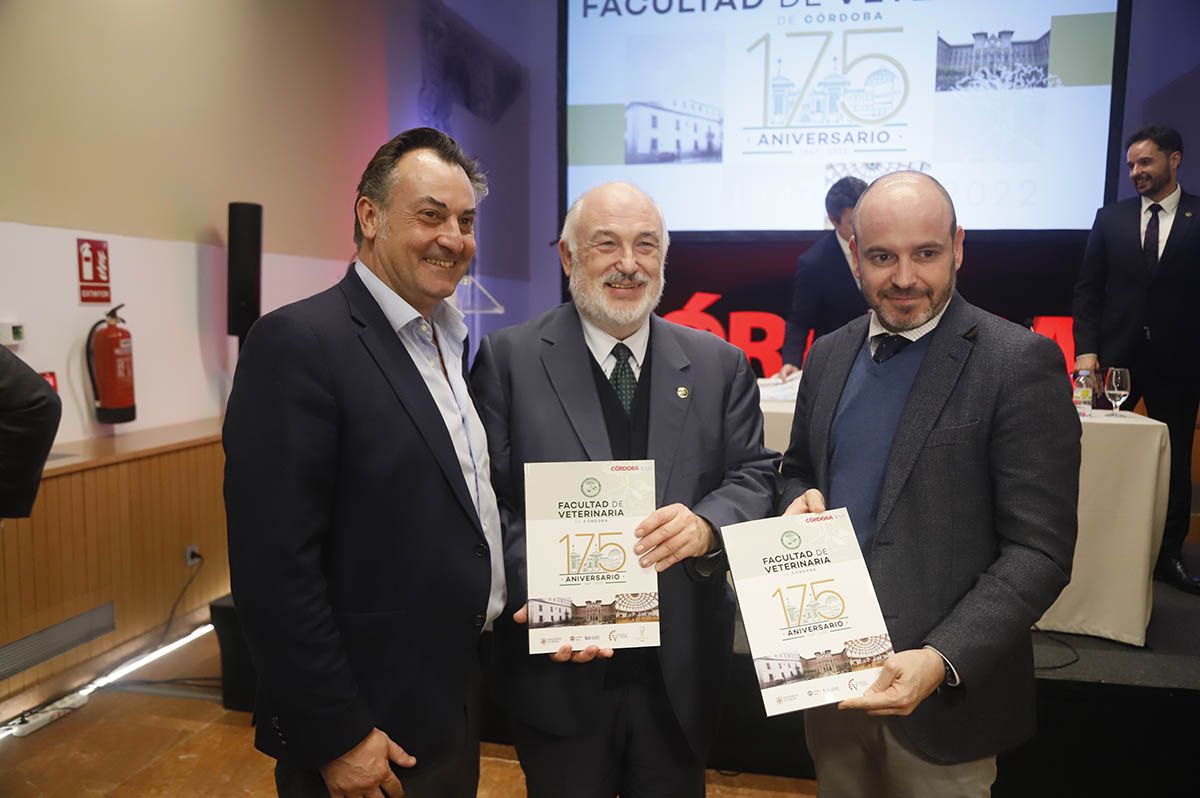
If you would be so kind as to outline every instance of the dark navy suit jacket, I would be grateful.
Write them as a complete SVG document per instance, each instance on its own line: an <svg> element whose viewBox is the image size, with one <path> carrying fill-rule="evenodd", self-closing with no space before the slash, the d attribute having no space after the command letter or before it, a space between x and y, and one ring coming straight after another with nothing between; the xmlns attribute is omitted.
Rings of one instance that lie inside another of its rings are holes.
<svg viewBox="0 0 1200 798"><path fill-rule="evenodd" d="M225 489L233 595L258 675L256 746L266 753L313 769L342 754L378 727L418 760L418 769L437 763L440 751L465 740L467 691L478 669L479 640L489 596L491 573L486 542L442 416L404 345L352 269L335 287L262 317L250 331L239 360L224 427Z"/></svg>
<svg viewBox="0 0 1200 798"><path fill-rule="evenodd" d="M1099 209L1090 234L1076 285L1073 305L1075 352L1098 354L1101 366L1132 366L1136 344L1145 338L1147 325L1157 346L1180 365L1180 376L1194 379L1200 360L1200 349L1195 336L1195 297L1200 294L1200 197L1183 191L1168 238L1156 268L1149 270L1142 259L1140 223L1141 197L1132 198Z"/></svg>

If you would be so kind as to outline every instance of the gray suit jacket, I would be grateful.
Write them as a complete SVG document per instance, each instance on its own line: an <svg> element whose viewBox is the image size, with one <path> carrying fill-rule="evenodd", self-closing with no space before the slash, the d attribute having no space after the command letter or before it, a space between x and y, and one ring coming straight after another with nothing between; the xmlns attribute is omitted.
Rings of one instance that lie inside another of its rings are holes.
<svg viewBox="0 0 1200 798"><path fill-rule="evenodd" d="M718 527L769 515L776 487L778 455L764 448L759 396L753 372L741 351L710 335L651 317L650 397L648 455L656 464L657 507L680 502ZM493 480L503 521L510 613L526 601L523 467L526 462L610 460L611 451L580 322L574 306L568 302L524 324L494 333L483 341L472 371L473 390L488 434ZM714 734L731 651L734 609L723 563L688 561L669 568L659 576L662 613L660 664L674 711L694 750L703 758ZM545 656L529 656L526 628L497 621L496 632L505 688L513 712L527 723L554 734L570 734L600 696L606 662L580 665L552 663Z"/></svg>
<svg viewBox="0 0 1200 798"><path fill-rule="evenodd" d="M1068 581L1075 542L1081 427L1072 405L1062 353L1052 341L974 307L955 294L935 331L902 415L888 461L877 510L877 529L866 561L896 651L931 645L948 657L962 679L959 687L938 689L908 718L897 719L895 729L933 761L958 762L997 753L1015 745L1035 731L1032 653L1029 631ZM784 459L781 510L805 490L816 487L829 496L830 429L843 387L867 332L869 317L863 316L813 345L801 383L789 448Z"/></svg>

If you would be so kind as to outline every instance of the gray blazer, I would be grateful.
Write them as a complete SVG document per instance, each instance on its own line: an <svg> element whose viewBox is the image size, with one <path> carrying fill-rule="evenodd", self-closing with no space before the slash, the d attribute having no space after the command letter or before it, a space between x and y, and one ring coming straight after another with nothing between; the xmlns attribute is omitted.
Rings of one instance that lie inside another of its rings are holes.
<svg viewBox="0 0 1200 798"><path fill-rule="evenodd" d="M1035 700L1030 629L1068 582L1076 534L1081 427L1071 401L1063 354L1052 341L974 307L955 294L935 331L902 415L888 461L878 505L876 533L866 560L896 651L932 645L951 661L961 679L960 686L939 688L908 717L895 719L895 730L935 762L959 762L990 755L1016 745L1035 731ZM784 487L779 510L812 486L829 495L830 429L845 381L866 334L869 316L862 316L813 345L801 383L789 447L783 462Z"/></svg>
<svg viewBox="0 0 1200 798"><path fill-rule="evenodd" d="M495 487L503 522L510 609L495 627L502 677L511 710L526 723L555 734L570 734L600 698L605 661L581 665L552 663L545 656L529 656L526 629L511 623L510 613L526 601L523 467L526 462L609 460L611 450L579 317L574 306L568 302L524 324L495 332L483 341L471 374L477 403L487 431ZM764 447L757 384L744 353L711 334L688 329L651 316L650 398L648 455L656 464L657 507L680 502L718 527L770 515L777 479L778 455ZM731 653L734 608L722 558L716 562L687 561L669 568L659 576L662 613L660 661L671 704L692 747L703 758L713 737Z"/></svg>

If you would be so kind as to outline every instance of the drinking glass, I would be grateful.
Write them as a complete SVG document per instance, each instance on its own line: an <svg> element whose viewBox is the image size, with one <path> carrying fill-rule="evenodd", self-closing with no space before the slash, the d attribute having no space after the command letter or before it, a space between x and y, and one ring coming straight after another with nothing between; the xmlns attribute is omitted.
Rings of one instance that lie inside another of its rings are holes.
<svg viewBox="0 0 1200 798"><path fill-rule="evenodd" d="M1120 406L1126 399L1130 392L1130 371L1125 368L1114 367L1107 369L1104 386L1105 394L1114 408L1110 416L1120 416Z"/></svg>

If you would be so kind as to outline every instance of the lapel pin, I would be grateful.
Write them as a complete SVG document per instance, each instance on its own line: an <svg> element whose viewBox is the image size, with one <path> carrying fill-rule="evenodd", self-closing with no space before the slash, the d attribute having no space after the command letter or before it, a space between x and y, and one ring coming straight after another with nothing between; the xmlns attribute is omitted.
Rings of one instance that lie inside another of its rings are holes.
<svg viewBox="0 0 1200 798"><path fill-rule="evenodd" d="M1193 215L1192 211L1185 211L1185 214L1184 214L1186 218L1191 218Z"/></svg>
<svg viewBox="0 0 1200 798"><path fill-rule="evenodd" d="M689 394L688 388L683 386L677 387L677 396L684 399L688 398Z"/></svg>

